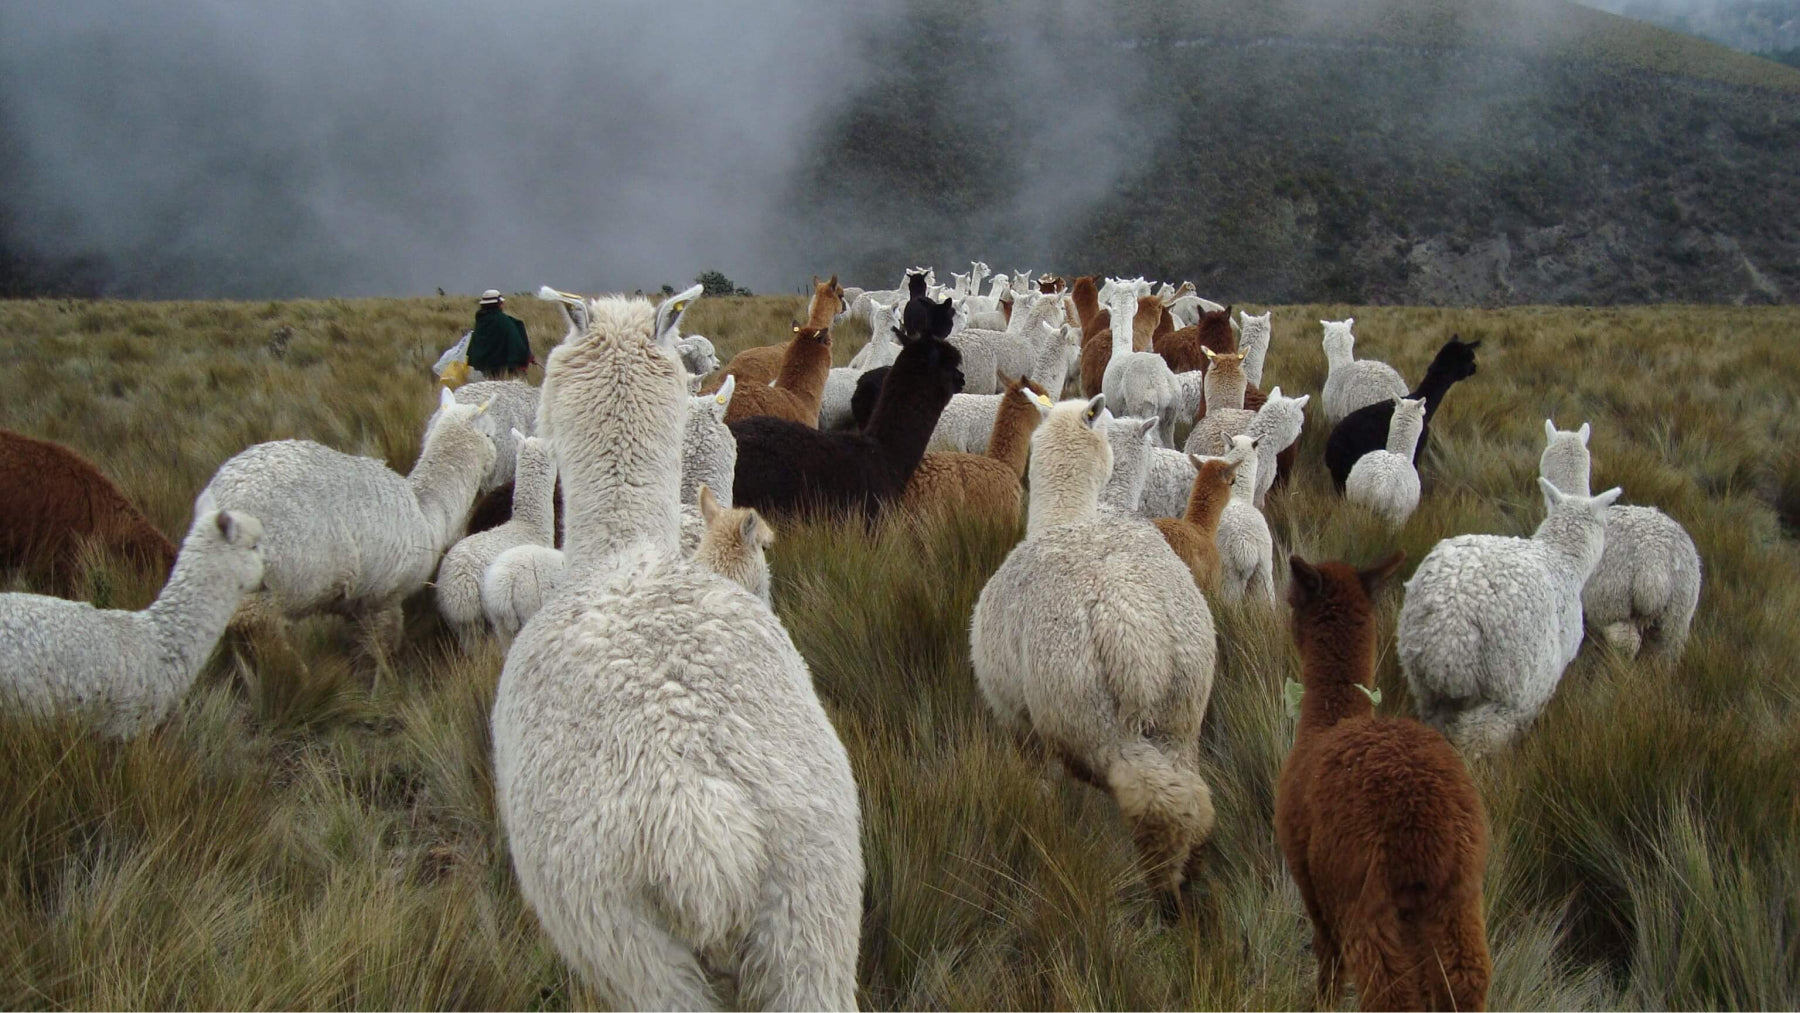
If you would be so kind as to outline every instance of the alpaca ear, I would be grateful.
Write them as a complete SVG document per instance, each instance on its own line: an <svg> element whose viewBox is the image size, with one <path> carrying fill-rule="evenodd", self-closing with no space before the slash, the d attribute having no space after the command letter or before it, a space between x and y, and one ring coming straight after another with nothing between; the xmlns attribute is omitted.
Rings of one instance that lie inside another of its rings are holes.
<svg viewBox="0 0 1800 1013"><path fill-rule="evenodd" d="M1267 399L1269 401L1274 401L1282 396L1280 386L1278 384L1268 392Z"/></svg>
<svg viewBox="0 0 1800 1013"><path fill-rule="evenodd" d="M1295 399L1296 407L1303 408L1309 403L1311 394L1307 394Z"/></svg>
<svg viewBox="0 0 1800 1013"><path fill-rule="evenodd" d="M1344 325L1348 328L1353 327L1355 321L1353 317L1348 317L1343 321Z"/></svg>
<svg viewBox="0 0 1800 1013"><path fill-rule="evenodd" d="M1482 343L1482 339L1478 339L1472 342L1465 343L1464 347L1472 351L1480 347Z"/></svg>
<svg viewBox="0 0 1800 1013"><path fill-rule="evenodd" d="M1288 596L1290 604L1297 607L1316 597L1323 589L1323 580L1318 570L1308 563L1297 554L1292 554L1289 561L1292 578Z"/></svg>
<svg viewBox="0 0 1800 1013"><path fill-rule="evenodd" d="M1602 515L1622 494L1622 487L1614 487L1591 498L1591 508L1596 515Z"/></svg>
<svg viewBox="0 0 1800 1013"><path fill-rule="evenodd" d="M1373 598L1377 592L1405 561L1406 557L1403 550L1397 550L1385 559L1359 571L1357 575L1366 596Z"/></svg>
<svg viewBox="0 0 1800 1013"><path fill-rule="evenodd" d="M720 511L720 507L711 489L703 483L699 488L699 506L704 524L710 525Z"/></svg>
<svg viewBox="0 0 1800 1013"><path fill-rule="evenodd" d="M1537 480L1542 493L1547 511L1555 509L1556 505L1568 499L1551 481L1540 476Z"/></svg>
<svg viewBox="0 0 1800 1013"><path fill-rule="evenodd" d="M228 543L232 543L238 527L235 517L227 511L220 511L215 514L215 524L222 538Z"/></svg>
<svg viewBox="0 0 1800 1013"><path fill-rule="evenodd" d="M736 383L736 374L727 376L715 396L715 404L722 409L728 408L734 392Z"/></svg>
<svg viewBox="0 0 1800 1013"><path fill-rule="evenodd" d="M1153 417L1145 419L1139 428L1139 436L1147 436L1153 428L1157 425L1159 420Z"/></svg>
<svg viewBox="0 0 1800 1013"><path fill-rule="evenodd" d="M457 403L455 398L451 391L447 388L441 388L439 410L443 410L452 407Z"/></svg>
<svg viewBox="0 0 1800 1013"><path fill-rule="evenodd" d="M1551 419L1546 419L1544 423L1545 433L1547 442L1553 440L1557 433L1557 429Z"/></svg>
<svg viewBox="0 0 1800 1013"><path fill-rule="evenodd" d="M511 436L516 444L522 445L528 437L514 426L511 430Z"/></svg>
<svg viewBox="0 0 1800 1013"><path fill-rule="evenodd" d="M686 311L703 292L703 286L696 284L688 289L667 298L658 306L654 323L653 342L666 348L672 348L674 339L678 332L679 324Z"/></svg>
<svg viewBox="0 0 1800 1013"><path fill-rule="evenodd" d="M1091 428L1096 424L1100 417L1101 412L1105 409L1105 394L1098 394L1089 400L1083 415L1084 422Z"/></svg>
<svg viewBox="0 0 1800 1013"><path fill-rule="evenodd" d="M1201 348L1209 364L1213 362L1216 358L1216 354L1208 347L1203 345Z"/></svg>
<svg viewBox="0 0 1800 1013"><path fill-rule="evenodd" d="M835 273L829 277L828 284L831 288L835 289L839 288L838 275Z"/></svg>
<svg viewBox="0 0 1800 1013"><path fill-rule="evenodd" d="M1578 434L1582 444L1585 448L1588 444L1591 431L1590 423L1584 422L1578 430Z"/></svg>

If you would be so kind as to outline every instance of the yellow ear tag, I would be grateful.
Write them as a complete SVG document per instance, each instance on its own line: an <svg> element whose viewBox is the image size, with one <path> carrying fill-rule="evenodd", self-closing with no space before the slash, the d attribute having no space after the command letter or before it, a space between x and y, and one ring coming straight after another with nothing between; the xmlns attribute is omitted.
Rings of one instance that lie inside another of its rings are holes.
<svg viewBox="0 0 1800 1013"><path fill-rule="evenodd" d="M1041 395L1034 395L1035 399L1039 405L1046 407L1053 407L1053 403L1047 396L1039 394Z"/></svg>
<svg viewBox="0 0 1800 1013"><path fill-rule="evenodd" d="M714 397L717 404L724 405L727 403L725 397L721 395L718 395Z"/></svg>

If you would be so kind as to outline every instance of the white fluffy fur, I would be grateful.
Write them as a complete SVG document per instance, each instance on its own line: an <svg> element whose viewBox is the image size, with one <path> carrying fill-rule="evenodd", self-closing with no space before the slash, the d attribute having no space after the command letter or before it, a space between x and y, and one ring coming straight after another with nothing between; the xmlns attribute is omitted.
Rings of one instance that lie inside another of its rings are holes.
<svg viewBox="0 0 1800 1013"><path fill-rule="evenodd" d="M1270 343L1272 331L1270 311L1254 317L1240 310L1239 351L1244 355L1243 372L1248 383L1260 387L1267 353Z"/></svg>
<svg viewBox="0 0 1800 1013"><path fill-rule="evenodd" d="M709 489L702 488L699 506L705 530L691 558L696 564L738 583L768 605L772 605L770 573L766 558L766 549L774 540L773 528L752 508L731 508L720 505Z"/></svg>
<svg viewBox="0 0 1800 1013"><path fill-rule="evenodd" d="M1130 288L1119 287L1108 302L1112 328L1112 352L1103 376L1102 388L1109 409L1118 415L1130 415L1156 419L1159 445L1172 448L1175 444L1174 434L1181 404L1174 375L1161 355L1151 352L1133 352L1133 320L1138 300Z"/></svg>
<svg viewBox="0 0 1800 1013"><path fill-rule="evenodd" d="M1547 480L1538 479L1549 513L1530 539L1476 534L1451 537L1434 546L1407 585L1397 630L1399 660L1422 719L1472 756L1489 752L1514 738L1551 697L1568 663L1577 655L1583 634L1581 590L1598 565L1604 550L1606 509L1621 493L1617 488L1595 497L1565 495Z"/></svg>
<svg viewBox="0 0 1800 1013"><path fill-rule="evenodd" d="M972 613L971 657L981 695L998 720L1022 741L1036 741L1074 770L1110 791L1138 840L1151 886L1166 894L1181 885L1192 849L1204 842L1214 824L1210 792L1199 770L1200 730L1212 687L1217 650L1210 612L1191 575L1157 531L1146 525L1118 525L1098 514L1098 492L1113 464L1107 440L1096 430L1092 403L1070 402L1054 408L1034 436L1031 466L1032 530L987 582Z"/></svg>
<svg viewBox="0 0 1800 1013"><path fill-rule="evenodd" d="M534 434L539 398L539 389L521 380L483 381L466 384L452 392L458 404L487 408L476 417L475 428L493 440L497 451L495 460L481 486L483 493L514 480L515 446L509 434L515 429L528 436ZM427 432L438 420L440 412L434 412L427 424Z"/></svg>
<svg viewBox="0 0 1800 1013"><path fill-rule="evenodd" d="M1140 509L1152 453L1156 449L1154 431L1158 420L1151 418L1110 418L1110 412L1102 428L1112 452L1112 465L1110 474L1098 497L1099 508L1103 514L1116 515L1121 518L1134 517Z"/></svg>
<svg viewBox="0 0 1800 1013"><path fill-rule="evenodd" d="M729 376L717 392L711 395L691 396L688 400L681 447L681 470L680 503L698 506L700 486L710 487L722 506L729 507L733 504L733 488L737 454L735 438L724 419L735 390L735 376Z"/></svg>
<svg viewBox="0 0 1800 1013"><path fill-rule="evenodd" d="M848 758L814 692L806 665L772 611L749 590L677 555L683 394L678 363L660 341L662 315L640 300L604 299L591 302L592 326L552 355L545 382L546 416L563 475L568 568L556 595L519 631L500 678L493 718L497 804L521 888L557 949L613 1007L693 1010L715 1006L704 968L716 968L736 978L741 1003L750 1008L852 1008L861 911L860 814Z"/></svg>
<svg viewBox="0 0 1800 1013"><path fill-rule="evenodd" d="M260 584L263 562L257 545L263 529L256 517L229 512L199 514L182 544L173 571L155 602L142 611L101 610L83 602L23 593L0 594L0 695L8 708L42 716L81 714L109 737L129 738L161 721L179 704L210 654L244 594Z"/></svg>
<svg viewBox="0 0 1800 1013"><path fill-rule="evenodd" d="M1276 605L1273 569L1273 539L1265 517L1254 502L1256 479L1262 464L1260 440L1240 434L1232 438L1232 446L1223 459L1238 466L1230 500L1221 515L1216 541L1221 559L1220 593L1225 601L1252 599Z"/></svg>
<svg viewBox="0 0 1800 1013"><path fill-rule="evenodd" d="M440 563L435 583L435 598L440 613L453 630L464 653L473 653L484 626L483 585L487 569L502 552L519 545L553 546L555 467L547 444L539 438L526 436L515 429L509 436L518 449L511 518L505 523L462 539L449 549Z"/></svg>
<svg viewBox="0 0 1800 1013"><path fill-rule="evenodd" d="M1060 351L1054 349L1061 336L1061 300L1048 296L1026 294L1015 297L1015 312L1006 330L981 330L970 327L952 335L951 342L961 352L966 394L993 394L999 390L997 373L1012 377L1034 374L1034 379L1047 374L1051 364L1060 360Z"/></svg>
<svg viewBox="0 0 1800 1013"><path fill-rule="evenodd" d="M1692 538L1680 524L1655 507L1615 505L1607 509L1604 552L1596 569L1583 588L1582 601L1586 624L1599 631L1614 648L1632 658L1646 647L1653 653L1680 656L1701 594L1702 563ZM1565 494L1586 495L1589 489L1588 423L1573 432L1556 430L1552 421L1545 420L1547 444L1540 461L1540 474Z"/></svg>
<svg viewBox="0 0 1800 1013"><path fill-rule="evenodd" d="M1391 419L1386 448L1367 452L1355 462L1346 480L1345 499L1370 509L1396 530L1404 525L1418 506L1420 495L1420 480L1413 463L1413 455L1424 423L1425 401L1421 399L1399 399Z"/></svg>
<svg viewBox="0 0 1800 1013"><path fill-rule="evenodd" d="M1340 321L1323 321L1323 346L1328 364L1328 373L1322 393L1322 404L1327 426L1333 426L1356 409L1387 400L1405 397L1409 390L1403 378L1391 366L1376 360L1355 360L1354 355L1353 317Z"/></svg>

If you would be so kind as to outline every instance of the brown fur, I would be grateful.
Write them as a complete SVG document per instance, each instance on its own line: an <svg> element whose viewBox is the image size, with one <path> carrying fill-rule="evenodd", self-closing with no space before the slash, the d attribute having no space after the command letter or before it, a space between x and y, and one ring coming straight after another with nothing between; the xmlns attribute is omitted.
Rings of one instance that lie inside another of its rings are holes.
<svg viewBox="0 0 1800 1013"><path fill-rule="evenodd" d="M1482 908L1482 880L1489 836L1482 801L1458 753L1439 733L1411 719L1378 717L1363 690L1375 681L1375 615L1369 596L1405 559L1400 553L1361 573L1342 562L1310 565L1294 555L1289 596L1305 684L1295 741L1279 778L1275 818L1277 838L1315 928L1314 952L1319 964L1317 1003L1324 1009L1338 1006L1344 970L1358 986L1361 1009L1484 1010L1492 971Z"/></svg>
<svg viewBox="0 0 1800 1013"><path fill-rule="evenodd" d="M1059 276L1045 275L1038 279L1038 291L1042 294L1056 295L1064 292L1066 288L1066 281Z"/></svg>
<svg viewBox="0 0 1800 1013"><path fill-rule="evenodd" d="M1173 372L1186 372L1208 368L1202 348L1209 348L1216 353L1236 352L1238 348L1237 334L1230 326L1230 306L1221 311L1202 313L1198 322L1193 326L1176 330L1167 335L1153 348L1163 358Z"/></svg>
<svg viewBox="0 0 1800 1013"><path fill-rule="evenodd" d="M754 593L758 590L753 576L763 562L763 553L775 540L775 530L752 508L722 508L709 487L700 485L699 504L705 528L702 539L693 556L694 562L743 585Z"/></svg>
<svg viewBox="0 0 1800 1013"><path fill-rule="evenodd" d="M838 316L847 311L848 307L836 273L823 282L813 275L812 282L814 291L809 302L806 329L830 329Z"/></svg>
<svg viewBox="0 0 1800 1013"><path fill-rule="evenodd" d="M72 593L79 584L79 562L84 541L93 543L166 578L175 561L177 549L97 467L66 446L0 429L0 562L0 566L21 568L60 594Z"/></svg>
<svg viewBox="0 0 1800 1013"><path fill-rule="evenodd" d="M909 510L954 513L979 513L1005 519L1017 519L1023 504L1021 484L1028 462L1031 437L1042 417L1038 407L1020 395L1020 390L1029 390L1035 395L1048 396L1042 387L1025 378L1011 380L1001 377L1002 393L986 454L981 455L953 452L926 453L908 483L903 502Z"/></svg>
<svg viewBox="0 0 1800 1013"><path fill-rule="evenodd" d="M1161 312L1151 336L1150 348L1154 349L1159 341L1163 340L1176 330L1174 315L1166 305Z"/></svg>
<svg viewBox="0 0 1800 1013"><path fill-rule="evenodd" d="M831 362L831 339L829 330L796 326L794 336L785 349L781 368L773 387L758 384L745 386L741 377L728 407L724 422L729 423L754 416L781 417L816 429L825 384Z"/></svg>
<svg viewBox="0 0 1800 1013"><path fill-rule="evenodd" d="M742 394L747 388L764 387L780 376L789 344L780 344L746 349L735 354L726 364L701 386L699 394L712 394L719 390L727 376L737 376L736 391ZM829 330L837 316L848 308L835 274L823 282L813 277L814 292L808 303L808 318L802 329ZM816 426L816 417L810 424Z"/></svg>
<svg viewBox="0 0 1800 1013"><path fill-rule="evenodd" d="M1202 460L1190 454L1190 460L1198 470L1185 514L1180 518L1156 518L1154 523L1176 553L1189 567L1198 586L1204 591L1216 590L1221 576L1222 565L1216 542L1218 525L1236 480L1237 466L1220 459Z"/></svg>
<svg viewBox="0 0 1800 1013"><path fill-rule="evenodd" d="M1139 298L1136 312L1133 319L1133 351L1150 351L1153 347L1153 337L1167 308L1161 300L1153 296L1144 296Z"/></svg>
<svg viewBox="0 0 1800 1013"><path fill-rule="evenodd" d="M1080 365L1080 380L1082 396L1091 397L1101 392L1103 377L1109 363L1112 349L1111 320L1109 311L1099 307L1098 292L1092 277L1078 278L1074 290L1077 309L1083 320ZM1133 351L1153 351L1153 336L1164 308L1163 303L1153 296L1139 298L1138 308L1133 320Z"/></svg>

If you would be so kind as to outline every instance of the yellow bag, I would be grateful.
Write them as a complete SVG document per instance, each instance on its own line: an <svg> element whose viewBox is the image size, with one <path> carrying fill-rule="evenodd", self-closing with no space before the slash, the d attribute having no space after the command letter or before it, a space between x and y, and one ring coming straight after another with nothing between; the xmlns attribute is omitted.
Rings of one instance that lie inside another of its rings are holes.
<svg viewBox="0 0 1800 1013"><path fill-rule="evenodd" d="M454 390L469 382L470 365L465 361L453 361L446 366L439 376L440 384L447 389Z"/></svg>

